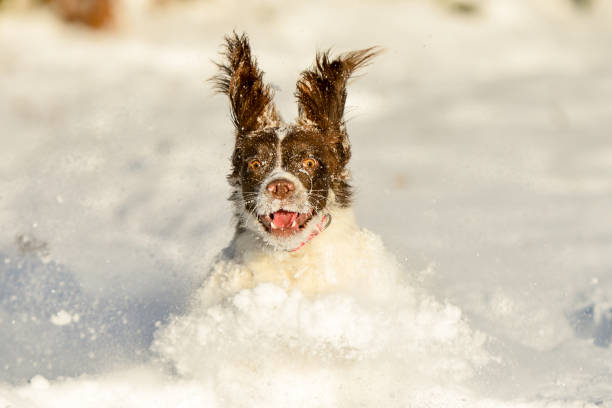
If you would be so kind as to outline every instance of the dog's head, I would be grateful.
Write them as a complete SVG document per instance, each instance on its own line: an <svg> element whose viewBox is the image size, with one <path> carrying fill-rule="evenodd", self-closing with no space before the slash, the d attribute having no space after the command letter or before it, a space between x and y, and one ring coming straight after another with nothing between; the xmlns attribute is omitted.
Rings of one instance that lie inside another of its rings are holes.
<svg viewBox="0 0 612 408"><path fill-rule="evenodd" d="M228 178L235 189L231 199L236 203L240 227L252 230L277 250L293 250L321 230L324 222L329 222L329 212L335 207L347 207L352 197L347 166L351 153L343 116L346 97L346 84L351 75L378 53L377 49L373 48L350 52L331 59L329 52L317 54L314 67L301 73L295 94L298 104L299 116L294 123L288 124L282 121L272 100L273 94L270 86L263 83L263 73L252 56L247 36L234 34L226 38L225 61L217 65L222 73L214 78L217 90L229 96L233 122L236 129L236 141L232 161L232 171Z"/></svg>

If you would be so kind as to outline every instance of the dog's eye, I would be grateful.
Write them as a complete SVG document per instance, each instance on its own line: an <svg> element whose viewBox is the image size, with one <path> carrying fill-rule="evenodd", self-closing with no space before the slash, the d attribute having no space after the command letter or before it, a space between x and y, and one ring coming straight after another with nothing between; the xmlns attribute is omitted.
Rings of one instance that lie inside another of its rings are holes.
<svg viewBox="0 0 612 408"><path fill-rule="evenodd" d="M317 167L319 163L318 162L316 159L310 158L308 158L304 160L302 164L304 168L311 169L313 169Z"/></svg>
<svg viewBox="0 0 612 408"><path fill-rule="evenodd" d="M258 160L254 159L254 160L249 161L248 166L250 170L257 170L261 168L262 166L262 162Z"/></svg>

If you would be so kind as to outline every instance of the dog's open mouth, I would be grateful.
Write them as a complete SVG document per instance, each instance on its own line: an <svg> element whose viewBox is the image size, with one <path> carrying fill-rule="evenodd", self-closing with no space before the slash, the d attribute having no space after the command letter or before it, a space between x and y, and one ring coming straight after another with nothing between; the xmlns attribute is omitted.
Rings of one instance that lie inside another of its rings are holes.
<svg viewBox="0 0 612 408"><path fill-rule="evenodd" d="M276 236L284 237L292 235L304 229L307 224L313 216L313 211L311 210L306 213L302 213L287 211L282 209L270 214L259 216L259 220L268 232Z"/></svg>

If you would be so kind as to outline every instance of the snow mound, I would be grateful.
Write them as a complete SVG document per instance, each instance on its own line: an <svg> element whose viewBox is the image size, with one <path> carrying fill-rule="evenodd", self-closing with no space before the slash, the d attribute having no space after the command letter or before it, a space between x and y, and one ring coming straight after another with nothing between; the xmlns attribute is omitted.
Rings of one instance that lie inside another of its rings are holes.
<svg viewBox="0 0 612 408"><path fill-rule="evenodd" d="M224 406L251 406L255 400L258 406L353 406L358 403L379 401L383 406L405 406L437 387L455 387L471 377L493 359L485 349L487 338L484 334L471 329L456 306L439 302L419 289L406 285L399 285L393 288L380 288L390 296L360 296L346 292L307 296L299 291L287 291L275 285L263 283L252 289L246 289L207 308L203 289L195 295L189 313L172 318L169 325L158 332L153 347L162 361L173 366L181 377L210 384Z"/></svg>

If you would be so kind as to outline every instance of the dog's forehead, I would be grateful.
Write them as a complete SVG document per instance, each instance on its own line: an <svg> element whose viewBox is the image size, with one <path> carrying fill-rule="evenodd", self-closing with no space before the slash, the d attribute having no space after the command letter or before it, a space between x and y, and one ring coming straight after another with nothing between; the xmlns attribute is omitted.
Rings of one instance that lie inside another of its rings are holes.
<svg viewBox="0 0 612 408"><path fill-rule="evenodd" d="M278 138L273 130L268 130L266 131L261 131L250 134L245 139L241 139L237 147L243 151L246 158L247 157L264 153L272 153L276 151L278 143Z"/></svg>
<svg viewBox="0 0 612 408"><path fill-rule="evenodd" d="M294 151L314 151L322 149L324 146L322 139L318 133L298 128L298 127L282 129L282 133L277 133L283 151L291 150Z"/></svg>
<svg viewBox="0 0 612 408"><path fill-rule="evenodd" d="M318 132L303 129L299 127L286 126L286 127L269 128L251 133L241 141L237 147L242 151L245 158L270 156L268 158L280 156L286 157L302 153L315 154L324 150L325 146L324 140Z"/></svg>

